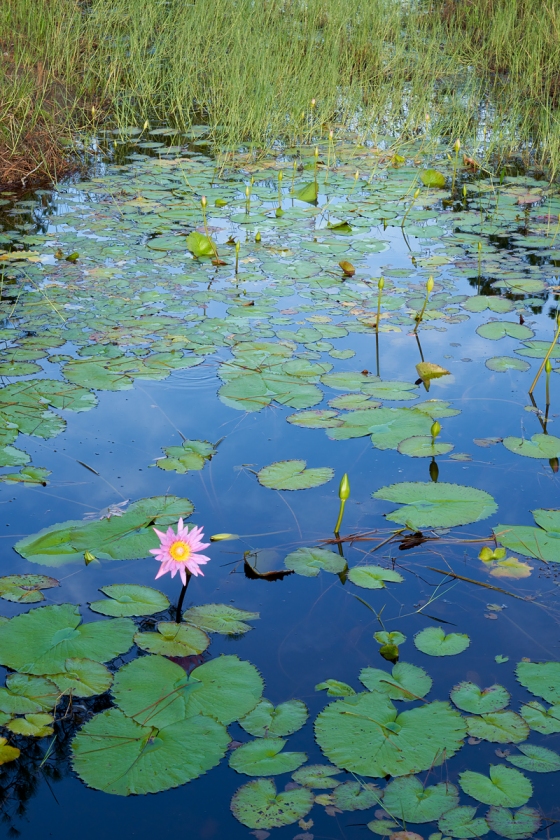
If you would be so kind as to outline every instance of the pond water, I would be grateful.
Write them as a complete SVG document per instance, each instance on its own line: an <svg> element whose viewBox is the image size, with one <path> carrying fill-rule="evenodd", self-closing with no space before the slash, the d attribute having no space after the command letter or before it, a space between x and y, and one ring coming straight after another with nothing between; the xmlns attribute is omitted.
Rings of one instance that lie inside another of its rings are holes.
<svg viewBox="0 0 560 840"><path fill-rule="evenodd" d="M220 169L196 147L148 150L140 144L93 176L23 200L2 194L1 464L3 562L0 657L7 683L0 693L1 733L20 756L0 746L0 802L7 836L168 838L186 832L192 838L354 838L413 830L423 837L553 837L560 810L555 792L560 764L560 677L557 597L560 524L557 347L531 398L528 391L555 335L560 251L558 189L524 174L453 173L453 160L413 147L405 161L348 143L298 150L296 168L290 156L256 162L239 156ZM214 536L203 572L189 583L183 610L218 604L187 614L179 637L174 623L180 578L156 577L156 528L175 527L180 516ZM339 538L334 536L343 474L351 484ZM297 699L273 716L260 694L276 706Z"/></svg>

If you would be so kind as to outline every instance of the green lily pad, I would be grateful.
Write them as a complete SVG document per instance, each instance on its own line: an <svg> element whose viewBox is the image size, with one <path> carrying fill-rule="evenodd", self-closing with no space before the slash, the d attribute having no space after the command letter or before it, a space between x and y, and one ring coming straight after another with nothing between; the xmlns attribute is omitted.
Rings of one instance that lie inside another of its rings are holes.
<svg viewBox="0 0 560 840"><path fill-rule="evenodd" d="M161 656L154 655L139 658L121 667L115 676L112 692L116 702L126 715L133 718L143 725L160 727L198 714L208 714L225 725L246 715L256 706L262 695L263 681L254 666L231 655L218 657L198 667L188 676L180 666Z"/></svg>
<svg viewBox="0 0 560 840"><path fill-rule="evenodd" d="M428 169L420 171L420 178L425 187L432 188L437 188L444 189L446 185L446 179L442 172L434 169Z"/></svg>
<svg viewBox="0 0 560 840"><path fill-rule="evenodd" d="M9 485L16 484L20 484L34 486L34 485L47 486L47 478L52 472L44 468L39 467L25 466L16 473L3 474L0 478L1 481Z"/></svg>
<svg viewBox="0 0 560 840"><path fill-rule="evenodd" d="M523 774L516 770L502 765L491 765L489 777L473 771L465 771L459 775L459 784L466 794L485 804L512 807L518 807L524 805L531 796L533 791L531 783Z"/></svg>
<svg viewBox="0 0 560 840"><path fill-rule="evenodd" d="M362 385L361 390L363 394L382 400L389 400L398 401L416 399L419 394L411 392L416 390L417 386L413 383L404 382L395 380L396 381L381 381Z"/></svg>
<svg viewBox="0 0 560 840"><path fill-rule="evenodd" d="M102 694L110 688L113 680L113 675L104 665L91 659L79 658L68 658L65 663L64 672L51 675L50 678L62 694L66 694L75 697L90 697Z"/></svg>
<svg viewBox="0 0 560 840"><path fill-rule="evenodd" d="M268 779L260 779L249 782L238 789L234 795L231 804L231 808L234 815L242 824L252 829L267 829L289 825L306 816L314 805L314 796L312 792L304 787L278 793L273 781Z"/></svg>
<svg viewBox="0 0 560 840"><path fill-rule="evenodd" d="M134 642L139 648L153 654L171 657L184 657L200 654L209 647L210 640L206 633L197 627L171 622L159 622L156 628L157 632L139 632L134 635Z"/></svg>
<svg viewBox="0 0 560 840"><path fill-rule="evenodd" d="M313 410L295 413L286 418L289 423L305 428L332 428L342 425L342 420L340 420L337 411L325 410Z"/></svg>
<svg viewBox="0 0 560 840"><path fill-rule="evenodd" d="M346 567L346 561L338 554L329 550L318 548L304 548L298 549L285 557L284 564L286 568L294 571L298 574L309 577L314 577L318 575L321 570L332 573L337 574L341 573Z"/></svg>
<svg viewBox="0 0 560 840"><path fill-rule="evenodd" d="M510 763L519 768L527 771L544 773L560 771L560 754L544 747L530 744L517 745L522 755L507 756L507 759Z"/></svg>
<svg viewBox="0 0 560 840"><path fill-rule="evenodd" d="M103 600L95 601L90 604L90 609L101 614L115 617L151 615L166 610L169 606L169 600L163 593L150 587L136 584L111 584L100 589L103 594L107 595L109 600Z"/></svg>
<svg viewBox="0 0 560 840"><path fill-rule="evenodd" d="M0 738L0 765L8 763L17 759L20 755L20 751L19 749L8 744L6 738Z"/></svg>
<svg viewBox="0 0 560 840"><path fill-rule="evenodd" d="M250 713L238 721L244 730L255 737L284 737L292 734L300 729L306 722L308 715L307 706L300 700L290 700L280 704L276 707L264 697Z"/></svg>
<svg viewBox="0 0 560 840"><path fill-rule="evenodd" d="M498 372L505 372L509 370L524 372L530 369L530 364L522 360L507 356L496 356L486 360L485 365L491 370Z"/></svg>
<svg viewBox="0 0 560 840"><path fill-rule="evenodd" d="M385 790L383 798L383 808L391 815L408 823L427 823L438 819L446 812L457 806L459 799L458 791L455 786L447 782L425 787L415 776L409 776L402 778L398 778L391 782Z"/></svg>
<svg viewBox="0 0 560 840"><path fill-rule="evenodd" d="M371 783L363 783L356 781L349 781L337 786L333 792L333 802L334 806L344 811L355 811L366 810L376 805L380 805L382 792Z"/></svg>
<svg viewBox="0 0 560 840"><path fill-rule="evenodd" d="M196 231L192 231L186 238L186 246L196 258L205 257L213 257L217 252L216 247L211 238Z"/></svg>
<svg viewBox="0 0 560 840"><path fill-rule="evenodd" d="M292 775L292 779L300 785L314 789L326 790L335 788L341 783L333 777L341 774L340 768L330 765L308 765L295 771Z"/></svg>
<svg viewBox="0 0 560 840"><path fill-rule="evenodd" d="M398 631L378 631L373 634L375 640L379 642L381 645L392 644L397 646L403 644L406 640L406 636Z"/></svg>
<svg viewBox="0 0 560 840"><path fill-rule="evenodd" d="M113 515L98 521L68 521L45 529L16 543L15 550L28 560L42 565L59 566L72 562L83 562L84 551L91 551L98 559L107 560L113 559L126 560L148 557L150 549L159 547L159 540L152 527L165 528L175 524L179 518L188 518L194 509L190 500L171 496L160 496L140 500L131 504L122 515Z"/></svg>
<svg viewBox="0 0 560 840"><path fill-rule="evenodd" d="M560 704L560 662L547 662L543 663L527 662L520 662L516 668L516 675L519 682L533 694L544 699L548 702L554 704Z"/></svg>
<svg viewBox="0 0 560 840"><path fill-rule="evenodd" d="M548 735L553 734L560 733L560 704L554 705L547 709L541 704L536 701L531 701L521 707L520 713L530 728L542 734Z"/></svg>
<svg viewBox="0 0 560 840"><path fill-rule="evenodd" d="M51 577L41 575L25 574L23 575L12 575L0 577L0 597L5 600L20 603L36 603L44 600L44 596L41 590L48 589L59 586L59 581Z"/></svg>
<svg viewBox="0 0 560 840"><path fill-rule="evenodd" d="M452 444L439 442L435 442L429 434L428 436L414 436L406 439L400 442L397 448L400 453L413 457L433 457L446 454L454 448Z"/></svg>
<svg viewBox="0 0 560 840"><path fill-rule="evenodd" d="M235 771L249 775L276 775L286 772L290 772L301 766L307 759L307 754L299 752L283 752L286 741L280 738L261 738L242 745L232 752L229 764Z"/></svg>
<svg viewBox="0 0 560 840"><path fill-rule="evenodd" d="M296 459L276 462L260 470L257 475L258 480L261 485L268 488L278 490L297 490L308 489L320 486L331 480L334 475L334 470L330 468L313 468L307 469L305 460Z"/></svg>
<svg viewBox="0 0 560 840"><path fill-rule="evenodd" d="M547 562L560 562L560 510L551 510L539 509L532 512L538 527L524 526L498 525L493 529L496 538L499 543L512 551Z"/></svg>
<svg viewBox="0 0 560 840"><path fill-rule="evenodd" d="M506 808L493 806L491 807L486 816L489 827L497 834L510 840L524 840L533 836L539 829L541 822L541 817L538 811L532 808L525 806L514 812Z"/></svg>
<svg viewBox="0 0 560 840"><path fill-rule="evenodd" d="M551 435L539 434L534 434L530 440L509 436L503 439L503 445L513 453L527 457L548 459L560 456L560 438Z"/></svg>
<svg viewBox="0 0 560 840"><path fill-rule="evenodd" d="M42 713L36 714L29 714L22 717L18 717L5 724L5 727L14 734L24 736L41 738L53 734L52 724L54 723L54 719L51 715Z"/></svg>
<svg viewBox="0 0 560 840"><path fill-rule="evenodd" d="M201 470L204 466L207 460L211 460L217 451L213 445L206 441L194 440L184 440L181 446L163 447L166 457L157 459L156 464L158 468L168 471L174 471L180 474L184 474L191 470Z"/></svg>
<svg viewBox="0 0 560 840"><path fill-rule="evenodd" d="M480 715L480 717L468 717L466 720L469 736L497 743L518 743L525 740L529 734L529 728L523 718L511 711L502 711L504 710Z"/></svg>
<svg viewBox="0 0 560 840"><path fill-rule="evenodd" d="M490 829L485 819L480 817L476 818L476 807L472 806L460 806L449 811L442 816L439 821L438 826L440 832L445 835L462 840L469 840L480 837L488 833Z"/></svg>
<svg viewBox="0 0 560 840"><path fill-rule="evenodd" d="M462 652L468 648L470 644L470 640L467 634L451 633L446 635L441 627L428 627L416 634L414 638L414 645L422 652L431 656L441 656L456 655Z"/></svg>
<svg viewBox="0 0 560 840"><path fill-rule="evenodd" d="M318 192L318 187L316 181L314 181L306 184L294 193L294 197L299 200L308 203L313 203L317 200Z"/></svg>
<svg viewBox="0 0 560 840"><path fill-rule="evenodd" d="M385 587L385 582L403 582L403 577L398 572L377 566L357 566L350 569L348 573L348 579L357 586L368 589L380 589Z"/></svg>
<svg viewBox="0 0 560 840"><path fill-rule="evenodd" d="M391 675L380 669L369 667L364 668L360 673L359 678L363 685L371 691L377 691L383 693L392 700L400 700L409 701L421 699L428 694L432 686L432 678L421 668L406 662L398 662L393 667Z"/></svg>
<svg viewBox="0 0 560 840"><path fill-rule="evenodd" d="M387 514L387 519L410 527L415 530L432 527L450 528L459 525L469 524L486 518L496 512L497 506L492 496L484 491L456 484L425 482L403 482L380 488L373 494L374 498L405 504L404 508Z"/></svg>
<svg viewBox="0 0 560 840"><path fill-rule="evenodd" d="M216 766L225 754L230 738L224 726L210 717L200 714L156 729L150 726L143 726L123 714L122 710L113 708L95 716L79 730L72 744L72 763L77 774L88 786L111 794L122 795L154 793L176 787L194 779Z"/></svg>
<svg viewBox="0 0 560 840"><path fill-rule="evenodd" d="M389 819L376 819L371 821L367 825L368 829L379 836L386 837L392 835L399 826L397 823Z"/></svg>
<svg viewBox="0 0 560 840"><path fill-rule="evenodd" d="M222 604L206 604L200 606L192 607L183 614L183 620L189 624L199 628L208 633L214 632L225 635L239 635L253 629L247 622L259 619L261 615L257 612L252 612Z"/></svg>
<svg viewBox="0 0 560 840"><path fill-rule="evenodd" d="M315 691L326 690L328 696L345 697L355 695L356 693L354 689L346 683L333 679L328 679L315 686Z"/></svg>
<svg viewBox="0 0 560 840"><path fill-rule="evenodd" d="M502 321L492 321L478 327L475 332L483 338L494 340L499 340L507 336L515 338L519 340L523 340L532 338L534 334L532 330L527 327L516 322Z"/></svg>
<svg viewBox="0 0 560 840"><path fill-rule="evenodd" d="M133 622L125 618L81 624L81 616L78 607L68 604L39 607L25 614L16 616L0 626L0 663L23 673L42 675L58 674L64 672L67 658L81 658L92 659L98 662L106 662L128 651L131 646L134 629Z"/></svg>
<svg viewBox="0 0 560 840"><path fill-rule="evenodd" d="M451 690L451 700L461 710L474 714L482 714L496 712L508 706L510 699L510 694L503 686L495 684L485 689L480 689L474 682L461 682Z"/></svg>
<svg viewBox="0 0 560 840"><path fill-rule="evenodd" d="M447 760L461 747L465 733L465 725L460 715L444 702L434 702L399 713L387 697L376 691L363 693L330 703L319 715L315 723L315 734L320 747L332 763L351 772L367 776L382 777L386 775L399 776L420 772Z"/></svg>

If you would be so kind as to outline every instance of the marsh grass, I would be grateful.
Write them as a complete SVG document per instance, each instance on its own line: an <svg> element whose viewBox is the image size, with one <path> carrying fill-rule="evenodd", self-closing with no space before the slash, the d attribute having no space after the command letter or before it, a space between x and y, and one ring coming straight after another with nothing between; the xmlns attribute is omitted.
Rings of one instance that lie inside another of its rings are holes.
<svg viewBox="0 0 560 840"><path fill-rule="evenodd" d="M450 147L459 136L464 150L496 165L515 154L524 164L546 166L554 176L560 165L560 9L554 0L335 0L169 0L55 0L5 0L0 5L0 151L4 172L20 157L17 177L25 167L50 170L61 141L84 129L162 123L184 129L203 120L216 148L237 148L241 143L256 151L281 143L294 147L334 134L333 155L337 138L351 128L359 139L402 146L422 134L428 144L444 140Z"/></svg>

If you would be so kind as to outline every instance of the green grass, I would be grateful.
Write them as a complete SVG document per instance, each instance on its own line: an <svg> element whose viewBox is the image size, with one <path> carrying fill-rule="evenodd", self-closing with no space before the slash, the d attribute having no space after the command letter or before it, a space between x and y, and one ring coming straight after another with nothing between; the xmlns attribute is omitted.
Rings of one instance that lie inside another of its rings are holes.
<svg viewBox="0 0 560 840"><path fill-rule="evenodd" d="M331 126L337 136L351 129L362 139L391 138L397 148L422 132L433 143L461 138L465 150L496 166L512 155L520 155L524 163L547 167L553 176L560 169L560 8L553 0L322 0L124 0L4 0L0 9L0 166L20 156L41 171L49 166L40 153L86 128L161 122L182 128L202 120L210 126L212 139L220 149L249 145L254 149L269 149L279 140L291 145L325 136Z"/></svg>

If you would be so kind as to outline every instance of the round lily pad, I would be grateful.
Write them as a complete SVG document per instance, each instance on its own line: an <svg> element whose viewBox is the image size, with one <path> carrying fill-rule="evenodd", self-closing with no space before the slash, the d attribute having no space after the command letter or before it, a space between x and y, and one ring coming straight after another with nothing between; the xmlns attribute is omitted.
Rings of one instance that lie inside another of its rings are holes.
<svg viewBox="0 0 560 840"><path fill-rule="evenodd" d="M470 644L470 639L466 634L452 633L446 635L441 627L428 627L416 634L414 638L414 644L422 652L431 656L441 656L456 655L462 652L468 648Z"/></svg>
<svg viewBox="0 0 560 840"><path fill-rule="evenodd" d="M276 707L264 697L249 714L239 720L240 724L245 731L256 737L268 737L273 736L285 737L299 730L306 722L309 713L306 706L301 700L290 700L280 704Z"/></svg>
<svg viewBox="0 0 560 840"><path fill-rule="evenodd" d="M285 567L294 571L298 574L309 577L314 577L318 575L320 570L337 574L343 571L346 567L346 561L338 554L329 550L318 548L310 548L302 547L286 556L284 563Z"/></svg>
<svg viewBox="0 0 560 840"><path fill-rule="evenodd" d="M371 783L361 783L357 781L348 781L335 788L332 795L334 806L344 811L355 811L366 810L380 804L382 792Z"/></svg>
<svg viewBox="0 0 560 840"><path fill-rule="evenodd" d="M398 572L377 566L357 566L350 569L348 573L348 579L357 586L368 589L380 589L385 588L385 582L403 582L403 577Z"/></svg>
<svg viewBox="0 0 560 840"><path fill-rule="evenodd" d="M315 789L332 789L336 787L340 784L339 780L333 777L340 775L341 771L339 768L331 765L308 765L295 771L292 775L292 779L300 785Z"/></svg>
<svg viewBox="0 0 560 840"><path fill-rule="evenodd" d="M426 482L404 482L381 488L373 494L374 498L404 504L403 508L387 514L386 519L419 530L423 528L435 527L448 528L478 521L492 515L498 508L491 495L479 489L454 484Z"/></svg>
<svg viewBox="0 0 560 840"><path fill-rule="evenodd" d="M333 478L335 472L330 468L314 468L306 469L306 462L302 460L290 460L276 462L260 470L257 475L259 483L265 487L277 490L297 490L314 488L325 484Z"/></svg>
<svg viewBox="0 0 560 840"><path fill-rule="evenodd" d="M233 751L228 765L238 772L250 775L276 775L294 770L301 766L307 759L307 754L299 752L283 752L286 741L280 738L260 738L256 740L242 745Z"/></svg>
<svg viewBox="0 0 560 840"><path fill-rule="evenodd" d="M50 678L58 688L61 694L66 694L75 697L89 697L102 694L110 688L113 678L112 673L102 664L89 659L79 658L68 658L65 663L65 668L62 673L51 675Z"/></svg>
<svg viewBox="0 0 560 840"><path fill-rule="evenodd" d="M489 777L473 771L465 771L459 775L459 782L461 787L466 794L485 804L512 807L518 807L524 805L532 795L533 788L529 779L517 770L503 765L491 765Z"/></svg>
<svg viewBox="0 0 560 840"><path fill-rule="evenodd" d="M439 442L435 442L431 436L414 436L406 439L400 442L397 448L400 453L413 457L433 457L446 454L454 448L452 444Z"/></svg>
<svg viewBox="0 0 560 840"><path fill-rule="evenodd" d="M385 790L383 798L383 808L391 815L408 823L422 823L431 822L438 819L446 812L458 805L459 797L457 788L448 782L440 783L433 786L424 786L419 779L413 776L408 776L403 778L398 778L391 782Z"/></svg>
<svg viewBox="0 0 560 840"><path fill-rule="evenodd" d="M409 701L421 699L432 689L432 679L422 668L406 662L398 662L393 667L391 675L378 668L366 667L360 673L360 681L371 691L381 692L393 700L402 700Z"/></svg>
<svg viewBox="0 0 560 840"><path fill-rule="evenodd" d="M497 743L518 743L525 740L529 734L529 727L522 717L511 711L503 710L467 718L467 725L469 736Z"/></svg>
<svg viewBox="0 0 560 840"><path fill-rule="evenodd" d="M169 600L163 593L153 588L136 584L113 584L100 588L101 592L108 596L108 600L93 601L90 605L90 609L101 614L117 617L151 615L166 610L169 606Z"/></svg>
<svg viewBox="0 0 560 840"><path fill-rule="evenodd" d="M0 598L17 603L36 603L44 600L44 596L41 590L48 589L59 586L59 580L44 575L24 574L22 575L12 575L0 577Z"/></svg>
<svg viewBox="0 0 560 840"><path fill-rule="evenodd" d="M495 712L505 708L509 704L510 698L509 692L502 686L495 684L488 688L481 690L474 682L461 682L451 690L451 699L457 707L472 714L483 714L491 712Z"/></svg>
<svg viewBox="0 0 560 840"><path fill-rule="evenodd" d="M134 641L139 648L153 654L159 654L170 657L184 657L200 654L209 647L210 640L206 633L198 628L187 624L177 624L173 622L159 622L156 628L157 632L139 632L135 634Z"/></svg>
<svg viewBox="0 0 560 840"><path fill-rule="evenodd" d="M225 635L240 635L254 628L245 622L260 619L260 614L256 612L251 612L227 605L221 604L205 604L200 606L192 607L183 614L183 620L189 624L199 628L208 633L214 632Z"/></svg>
<svg viewBox="0 0 560 840"><path fill-rule="evenodd" d="M527 457L539 459L550 459L560 456L560 438L551 435L539 434L534 434L530 440L510 436L503 439L503 445L513 453Z"/></svg>
<svg viewBox="0 0 560 840"><path fill-rule="evenodd" d="M480 837L488 833L490 829L485 819L481 817L476 817L476 807L472 806L459 806L445 813L440 819L438 825L439 831L443 834L461 840L469 840Z"/></svg>
<svg viewBox="0 0 560 840"><path fill-rule="evenodd" d="M509 370L513 370L521 372L525 372L530 369L530 364L524 360L513 357L505 356L497 356L486 359L485 366L491 370L498 372L505 372Z"/></svg>
<svg viewBox="0 0 560 840"><path fill-rule="evenodd" d="M560 704L560 662L547 662L543 663L527 662L520 662L516 668L516 675L519 682L533 694L543 698L550 703L555 704Z"/></svg>
<svg viewBox="0 0 560 840"><path fill-rule="evenodd" d="M289 825L306 816L312 808L314 801L313 793L304 787L278 793L273 781L268 779L260 779L248 783L237 790L232 799L231 808L234 815L241 823L252 829L267 829Z"/></svg>
<svg viewBox="0 0 560 840"><path fill-rule="evenodd" d="M519 768L527 771L544 773L560 771L560 754L544 747L531 744L519 744L518 748L522 754L510 755L506 758L510 763Z"/></svg>
<svg viewBox="0 0 560 840"><path fill-rule="evenodd" d="M492 806L486 816L489 827L497 834L510 840L525 840L535 835L539 828L541 823L541 817L538 811L532 808L524 806L513 812L507 808Z"/></svg>

